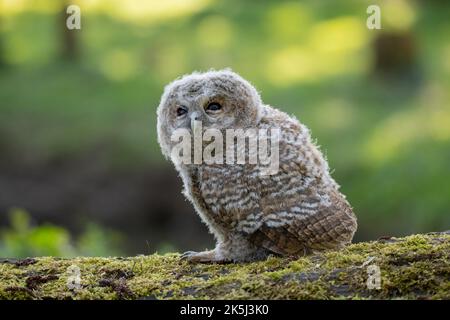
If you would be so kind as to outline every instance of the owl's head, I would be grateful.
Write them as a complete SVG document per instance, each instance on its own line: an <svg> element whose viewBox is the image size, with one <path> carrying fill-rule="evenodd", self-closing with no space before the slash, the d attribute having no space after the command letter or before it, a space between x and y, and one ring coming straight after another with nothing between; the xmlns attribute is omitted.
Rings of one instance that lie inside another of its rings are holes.
<svg viewBox="0 0 450 320"><path fill-rule="evenodd" d="M228 69L217 71L210 71L203 73L193 73L177 79L166 86L157 111L158 121L158 138L164 154L167 156L170 151L171 140L170 139L173 132L178 129L185 129L192 130L191 125L194 120L201 121L204 130L211 128L221 130L254 127L259 122L261 110L261 99L256 89L247 81L237 74Z"/></svg>

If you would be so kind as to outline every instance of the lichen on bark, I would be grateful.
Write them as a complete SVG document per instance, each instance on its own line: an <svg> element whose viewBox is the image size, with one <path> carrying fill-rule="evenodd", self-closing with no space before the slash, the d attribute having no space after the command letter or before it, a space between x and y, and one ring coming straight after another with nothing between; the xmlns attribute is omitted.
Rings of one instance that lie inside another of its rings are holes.
<svg viewBox="0 0 450 320"><path fill-rule="evenodd" d="M71 259L48 257L22 259L0 259L0 299L7 299L450 299L450 232L443 232L397 238L385 238L370 242L357 243L338 251L328 251L297 259L272 257L265 261L241 264L191 264L181 260L179 254L154 255L119 258L82 257ZM367 287L369 265L380 267L380 289Z"/></svg>

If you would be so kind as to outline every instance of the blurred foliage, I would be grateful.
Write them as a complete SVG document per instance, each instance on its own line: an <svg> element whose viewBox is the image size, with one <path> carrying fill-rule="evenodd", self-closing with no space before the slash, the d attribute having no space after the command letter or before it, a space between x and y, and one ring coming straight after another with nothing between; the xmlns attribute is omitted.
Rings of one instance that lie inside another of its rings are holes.
<svg viewBox="0 0 450 320"><path fill-rule="evenodd" d="M39 226L32 226L29 215L25 210L15 208L9 212L10 220L10 226L6 229L0 229L0 257L15 257L19 258L23 257L46 256L66 257L83 256L120 256L122 253L118 246L121 241L121 235L116 232L104 229L99 226L92 223L88 224L85 231L74 241L69 232L64 228L48 224L44 224Z"/></svg>
<svg viewBox="0 0 450 320"><path fill-rule="evenodd" d="M294 115L311 128L334 170L334 176L352 204L359 219L358 239L368 239L386 234L400 235L450 228L450 106L450 3L443 1L378 0L374 1L299 1L175 0L165 1L113 0L78 0L82 13L82 30L77 32L81 57L75 64L60 59L61 34L58 16L65 2L46 0L0 0L0 35L6 67L0 70L0 147L25 163L51 163L54 159L73 158L82 153L94 156L106 167L127 169L164 163L157 144L155 113L164 85L177 76L197 70L230 67L254 83L261 92L264 101ZM373 44L376 37L389 32L408 33L417 45L416 69L397 78L378 75L374 72ZM382 11L382 31L368 30L365 26L368 4L379 4ZM56 227L45 227L55 238L53 251L67 245L68 235ZM94 242L98 234L92 231L86 242ZM80 248L86 247L81 240Z"/></svg>

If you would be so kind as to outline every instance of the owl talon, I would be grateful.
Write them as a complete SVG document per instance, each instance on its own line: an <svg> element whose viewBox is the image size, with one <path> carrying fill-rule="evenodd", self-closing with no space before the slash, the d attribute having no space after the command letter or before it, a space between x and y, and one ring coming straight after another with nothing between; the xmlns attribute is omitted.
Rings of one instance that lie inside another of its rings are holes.
<svg viewBox="0 0 450 320"><path fill-rule="evenodd" d="M182 253L180 257L183 260L190 260L188 259L195 255L199 253L198 252L192 251L185 251L187 252Z"/></svg>
<svg viewBox="0 0 450 320"><path fill-rule="evenodd" d="M221 259L217 257L214 250L209 251L198 252L192 251L188 251L181 254L181 260L185 260L192 263L225 263L230 262L224 259Z"/></svg>

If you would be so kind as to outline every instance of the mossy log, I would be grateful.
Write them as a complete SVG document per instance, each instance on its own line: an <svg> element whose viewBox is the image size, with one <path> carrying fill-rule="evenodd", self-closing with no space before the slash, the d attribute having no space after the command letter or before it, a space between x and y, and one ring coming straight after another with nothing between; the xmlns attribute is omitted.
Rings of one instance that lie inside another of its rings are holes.
<svg viewBox="0 0 450 320"><path fill-rule="evenodd" d="M48 257L22 259L0 259L0 298L5 299L450 299L450 232L408 236L404 238L384 238L376 241L353 244L339 251L329 251L298 259L272 257L265 261L242 264L191 264L181 260L179 254L154 255L123 258L111 258L83 257L68 259ZM374 285L371 265L379 267L381 281L378 290Z"/></svg>

